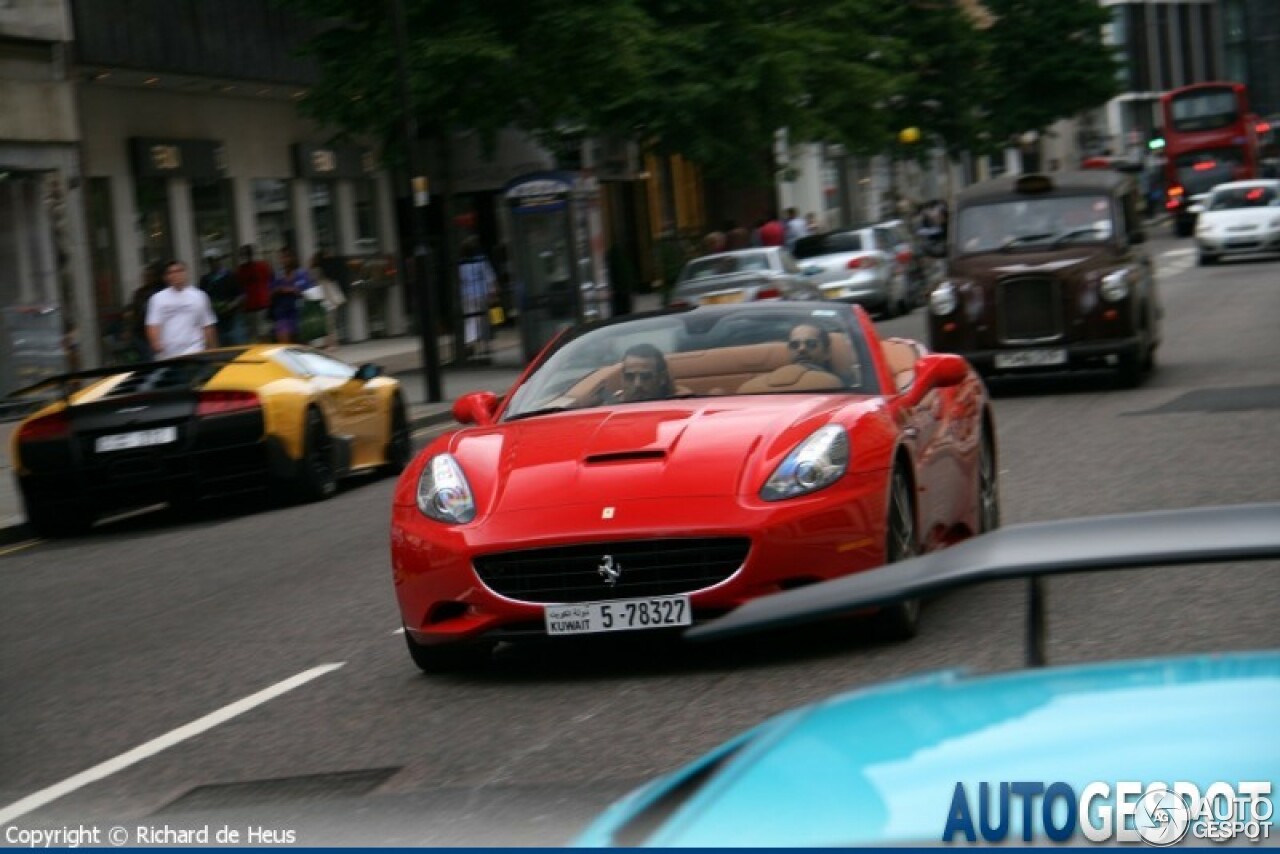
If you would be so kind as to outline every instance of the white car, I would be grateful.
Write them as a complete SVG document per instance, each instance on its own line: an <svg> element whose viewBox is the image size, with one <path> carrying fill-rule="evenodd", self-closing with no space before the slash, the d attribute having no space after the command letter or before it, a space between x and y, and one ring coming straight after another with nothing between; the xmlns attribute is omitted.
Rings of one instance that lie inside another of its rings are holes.
<svg viewBox="0 0 1280 854"><path fill-rule="evenodd" d="M1214 264L1224 255L1280 251L1280 180L1250 180L1219 184L1202 200L1195 233L1199 263L1203 265Z"/></svg>

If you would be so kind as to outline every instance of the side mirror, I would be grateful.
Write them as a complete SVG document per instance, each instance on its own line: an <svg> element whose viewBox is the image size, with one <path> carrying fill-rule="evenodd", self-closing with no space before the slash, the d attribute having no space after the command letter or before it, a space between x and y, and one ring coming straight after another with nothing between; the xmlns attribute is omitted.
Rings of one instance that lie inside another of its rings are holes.
<svg viewBox="0 0 1280 854"><path fill-rule="evenodd" d="M494 415L497 410L499 402L497 395L489 391L476 391L464 395L456 400L452 407L452 415L457 422L464 424L473 424L484 426L494 423Z"/></svg>
<svg viewBox="0 0 1280 854"><path fill-rule="evenodd" d="M915 380L906 392L908 405L916 405L930 390L960 385L969 375L970 371L969 362L957 354L935 353L921 357L915 364Z"/></svg>
<svg viewBox="0 0 1280 854"><path fill-rule="evenodd" d="M362 382L368 382L384 374L382 366L376 364L368 363L359 366L356 371L353 378Z"/></svg>

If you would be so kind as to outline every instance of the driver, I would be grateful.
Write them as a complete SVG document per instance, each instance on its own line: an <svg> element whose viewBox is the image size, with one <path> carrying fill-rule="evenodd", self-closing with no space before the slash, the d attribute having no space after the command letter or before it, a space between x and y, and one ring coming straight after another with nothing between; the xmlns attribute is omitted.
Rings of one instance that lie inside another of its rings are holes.
<svg viewBox="0 0 1280 854"><path fill-rule="evenodd" d="M810 370L823 372L837 376L847 385L851 379L835 368L831 360L830 333L823 327L810 323L800 323L791 330L788 337L788 346L791 362Z"/></svg>
<svg viewBox="0 0 1280 854"><path fill-rule="evenodd" d="M619 400L627 402L651 400L671 397L676 391L670 376L664 355L658 348L651 344L641 343L632 346L624 353L621 370L622 388L616 395Z"/></svg>

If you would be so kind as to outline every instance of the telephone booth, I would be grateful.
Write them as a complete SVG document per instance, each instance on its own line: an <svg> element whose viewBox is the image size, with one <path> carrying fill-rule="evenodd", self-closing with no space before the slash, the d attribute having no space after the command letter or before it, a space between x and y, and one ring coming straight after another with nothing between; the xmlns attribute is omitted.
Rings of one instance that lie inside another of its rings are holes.
<svg viewBox="0 0 1280 854"><path fill-rule="evenodd" d="M531 359L560 331L577 323L610 316L611 294L606 271L598 185L593 177L573 172L541 172L520 177L507 185L503 193L511 215L513 272L524 359Z"/></svg>

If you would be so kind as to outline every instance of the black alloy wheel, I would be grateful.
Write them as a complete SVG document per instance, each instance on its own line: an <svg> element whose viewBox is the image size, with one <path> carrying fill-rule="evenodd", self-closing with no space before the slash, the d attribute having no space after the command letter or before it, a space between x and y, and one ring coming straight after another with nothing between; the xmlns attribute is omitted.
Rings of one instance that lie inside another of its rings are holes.
<svg viewBox="0 0 1280 854"><path fill-rule="evenodd" d="M409 464L414 456L410 425L403 401L397 397L392 404L390 434L385 456L386 460L385 471L389 474L400 474Z"/></svg>
<svg viewBox="0 0 1280 854"><path fill-rule="evenodd" d="M313 501L327 499L337 492L336 473L333 458L333 442L327 431L322 417L316 409L309 409L307 414L302 456L299 460L296 478L296 491L300 500Z"/></svg>
<svg viewBox="0 0 1280 854"><path fill-rule="evenodd" d="M994 451L990 437L984 432L981 440L978 473L978 534L985 533L999 528L1001 523L998 479Z"/></svg>
<svg viewBox="0 0 1280 854"><path fill-rule="evenodd" d="M896 466L892 475L886 541L886 563L890 564L914 557L918 552L915 518L915 510L910 481L901 466ZM884 607L873 619L876 634L887 640L903 641L914 637L918 632L921 603L919 599L911 599Z"/></svg>

